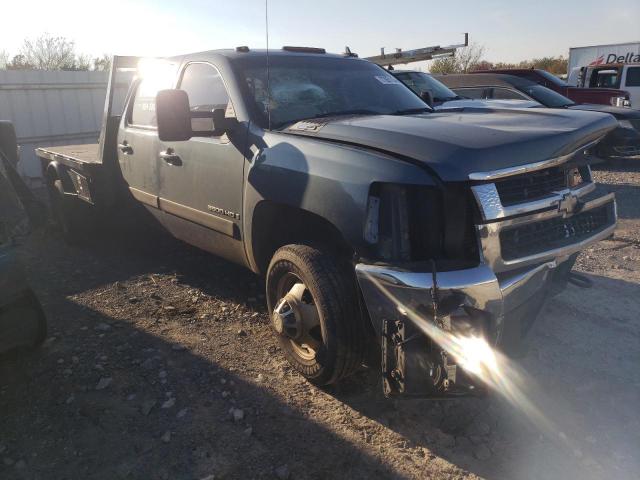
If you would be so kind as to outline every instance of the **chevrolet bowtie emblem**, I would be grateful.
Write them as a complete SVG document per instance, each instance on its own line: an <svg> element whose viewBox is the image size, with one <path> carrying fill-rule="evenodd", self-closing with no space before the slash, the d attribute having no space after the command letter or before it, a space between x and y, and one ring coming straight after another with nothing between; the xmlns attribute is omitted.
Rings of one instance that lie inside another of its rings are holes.
<svg viewBox="0 0 640 480"><path fill-rule="evenodd" d="M580 203L578 198L574 193L569 192L564 194L558 204L558 212L563 214L563 218L567 216L574 213L580 209Z"/></svg>

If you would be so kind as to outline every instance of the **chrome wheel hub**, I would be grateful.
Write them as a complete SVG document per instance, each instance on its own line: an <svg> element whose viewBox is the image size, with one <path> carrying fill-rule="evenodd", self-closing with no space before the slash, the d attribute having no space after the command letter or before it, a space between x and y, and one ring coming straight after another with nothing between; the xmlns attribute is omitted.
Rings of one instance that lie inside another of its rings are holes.
<svg viewBox="0 0 640 480"><path fill-rule="evenodd" d="M293 284L276 304L272 316L272 325L276 333L290 340L296 353L306 359L313 359L322 343L319 314L312 297L305 284L296 278Z"/></svg>

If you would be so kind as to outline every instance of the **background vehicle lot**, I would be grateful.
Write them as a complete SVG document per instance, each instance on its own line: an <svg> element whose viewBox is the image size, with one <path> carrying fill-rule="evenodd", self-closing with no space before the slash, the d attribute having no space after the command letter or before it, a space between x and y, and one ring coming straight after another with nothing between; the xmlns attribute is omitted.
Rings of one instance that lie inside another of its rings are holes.
<svg viewBox="0 0 640 480"><path fill-rule="evenodd" d="M544 434L496 398L440 402L420 400L394 402L383 399L377 371L359 374L339 389L323 391L311 386L291 370L276 347L265 313L262 284L247 271L169 239L131 244L127 238L109 239L90 249L72 249L50 232L35 237L19 251L50 319L51 337L41 351L19 358L5 358L0 365L0 477L5 478L196 478L333 478L472 478L476 475L491 478L625 478L638 469L640 377L638 370L640 327L640 168L630 172L612 169L594 172L597 180L618 195L620 222L614 239L602 242L579 257L577 269L590 275L595 284L591 291L572 287L548 304L533 335L530 353L521 363L542 390L550 393L556 411L545 411L556 427L556 436Z"/></svg>

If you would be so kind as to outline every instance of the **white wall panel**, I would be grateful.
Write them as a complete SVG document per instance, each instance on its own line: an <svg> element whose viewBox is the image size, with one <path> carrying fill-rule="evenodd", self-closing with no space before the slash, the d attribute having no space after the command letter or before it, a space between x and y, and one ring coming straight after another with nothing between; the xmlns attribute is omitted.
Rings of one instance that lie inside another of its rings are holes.
<svg viewBox="0 0 640 480"><path fill-rule="evenodd" d="M101 125L108 76L107 72L88 72L0 70L0 120L9 120L14 123L21 148L20 173L28 180L35 180L41 176L40 165L34 152L35 147L97 142ZM120 86L119 90L126 90L126 86Z"/></svg>

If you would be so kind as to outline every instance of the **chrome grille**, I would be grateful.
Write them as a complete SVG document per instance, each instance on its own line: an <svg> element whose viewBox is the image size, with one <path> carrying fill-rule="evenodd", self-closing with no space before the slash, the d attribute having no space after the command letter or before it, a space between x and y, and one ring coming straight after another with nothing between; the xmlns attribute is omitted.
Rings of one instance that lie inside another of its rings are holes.
<svg viewBox="0 0 640 480"><path fill-rule="evenodd" d="M548 196L554 192L566 189L569 185L568 176L568 170L576 170L574 169L568 169L564 165L550 168L509 177L496 181L496 186L502 205L507 206L539 199Z"/></svg>
<svg viewBox="0 0 640 480"><path fill-rule="evenodd" d="M502 258L507 261L530 256L543 252L553 250L578 242L600 232L612 224L614 215L613 204L609 203L599 207L565 218L561 216L540 221L506 228L500 232L500 239Z"/></svg>

